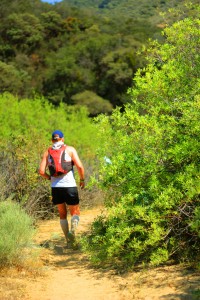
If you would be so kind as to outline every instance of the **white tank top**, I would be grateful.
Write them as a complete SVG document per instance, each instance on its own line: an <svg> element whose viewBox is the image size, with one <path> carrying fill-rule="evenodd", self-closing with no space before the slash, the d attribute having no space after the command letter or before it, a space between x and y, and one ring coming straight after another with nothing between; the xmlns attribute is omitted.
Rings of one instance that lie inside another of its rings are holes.
<svg viewBox="0 0 200 300"><path fill-rule="evenodd" d="M59 176L55 177L51 177L51 187L77 187L74 175L74 171L72 170L66 174ZM70 161L72 160L69 154L65 150L65 159L66 161Z"/></svg>

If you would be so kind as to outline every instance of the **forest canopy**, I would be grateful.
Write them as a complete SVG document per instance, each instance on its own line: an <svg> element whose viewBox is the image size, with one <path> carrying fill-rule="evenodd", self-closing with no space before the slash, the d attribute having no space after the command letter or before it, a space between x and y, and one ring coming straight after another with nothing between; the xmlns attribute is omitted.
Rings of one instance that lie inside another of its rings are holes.
<svg viewBox="0 0 200 300"><path fill-rule="evenodd" d="M0 16L1 20L0 31L0 92L9 92L21 98L32 98L35 94L43 96L52 104L57 105L62 102L71 105L77 105L73 99L79 99L79 105L87 106L91 116L95 116L101 112L110 113L110 107L122 106L131 101L126 89L133 85L132 79L139 68L146 66L145 53L139 54L140 50L149 43L149 39L164 41L161 30L179 16L172 15L163 17L159 15L160 12L164 13L170 8L182 8L185 15L191 14L192 10L183 6L183 1L161 1L155 0L150 2L146 0L139 1L82 1L64 0L53 5L37 0L10 0L8 5L6 0L1 0L0 7ZM103 99L98 102L98 108L78 96L89 92L94 95L94 99ZM105 107L105 100L109 102Z"/></svg>

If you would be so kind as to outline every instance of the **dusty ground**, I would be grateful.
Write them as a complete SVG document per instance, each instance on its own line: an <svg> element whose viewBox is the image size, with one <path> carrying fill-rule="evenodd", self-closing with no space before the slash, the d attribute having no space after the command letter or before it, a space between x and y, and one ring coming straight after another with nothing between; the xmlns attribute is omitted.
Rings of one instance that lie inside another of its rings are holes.
<svg viewBox="0 0 200 300"><path fill-rule="evenodd" d="M133 299L138 300L195 300L200 299L200 274L188 269L184 266L174 266L162 267L151 270L136 270L130 273L121 275L111 270L101 270L93 268L90 264L87 256L82 253L80 249L74 250L64 248L64 240L60 228L58 219L54 220L44 221L39 224L38 229L38 233L36 239L36 243L44 246L36 263L38 270L36 272L30 269L14 269L6 270L0 273L0 300L72 300L129 300ZM82 211L81 219L78 232L80 234L88 230L88 226L96 215L99 213L99 209L93 210Z"/></svg>

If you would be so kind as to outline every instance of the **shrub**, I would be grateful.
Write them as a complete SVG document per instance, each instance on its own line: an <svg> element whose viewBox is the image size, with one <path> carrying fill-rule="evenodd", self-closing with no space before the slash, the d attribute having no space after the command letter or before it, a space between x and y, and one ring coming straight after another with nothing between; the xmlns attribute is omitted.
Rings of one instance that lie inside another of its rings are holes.
<svg viewBox="0 0 200 300"><path fill-rule="evenodd" d="M9 265L18 265L22 264L24 259L26 258L28 253L27 250L31 245L33 236L35 232L33 225L33 221L32 220L17 203L14 203L10 201L1 201L0 204L0 268Z"/></svg>
<svg viewBox="0 0 200 300"><path fill-rule="evenodd" d="M9 93L0 95L1 106L0 107L0 131L1 139L0 144L1 148L0 159L0 176L1 182L0 199L11 198L22 205L29 214L35 217L48 217L52 215L53 209L50 199L50 186L48 182L39 176L37 172L43 153L51 144L51 134L54 129L61 129L65 135L65 143L72 145L77 149L81 159L83 161L86 171L86 180L89 178L91 170L95 168L96 161L95 156L95 151L96 145L100 144L100 140L96 136L96 130L91 119L87 115L87 110L82 107L72 107L61 104L59 107L54 107L43 98L27 99L20 100ZM82 196L87 195L83 191Z"/></svg>
<svg viewBox="0 0 200 300"><path fill-rule="evenodd" d="M200 156L199 152L200 142L199 138L200 134L199 124L200 114L199 77L200 64L199 55L199 19L186 19L176 23L172 27L165 30L166 40L164 46L154 43L149 52L149 64L146 69L138 72L136 79L136 88L130 90L133 104L127 105L123 114L119 109L115 110L111 117L98 117L99 134L105 136L104 146L100 150L101 156L108 156L111 160L110 165L102 159L98 181L107 194L106 205L107 209L106 216L95 221L93 225L91 233L85 242L85 246L91 254L93 260L99 262L106 262L131 265L147 262L156 265L170 260L181 261L198 261L200 253L199 244L199 215L200 199L199 166Z"/></svg>

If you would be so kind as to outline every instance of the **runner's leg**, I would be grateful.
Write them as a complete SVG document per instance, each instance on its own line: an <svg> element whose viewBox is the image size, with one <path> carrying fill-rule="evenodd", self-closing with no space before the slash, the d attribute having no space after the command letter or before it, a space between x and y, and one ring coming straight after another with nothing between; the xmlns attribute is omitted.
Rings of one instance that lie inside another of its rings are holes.
<svg viewBox="0 0 200 300"><path fill-rule="evenodd" d="M80 209L79 204L75 205L68 205L69 211L70 211L71 219L71 231L74 236L75 234L75 232L77 228L79 222L80 216L79 218L80 214Z"/></svg>
<svg viewBox="0 0 200 300"><path fill-rule="evenodd" d="M69 228L67 217L67 208L65 203L61 203L63 204L57 204L57 206L60 218L60 225L65 236L66 240L68 240L68 236Z"/></svg>

